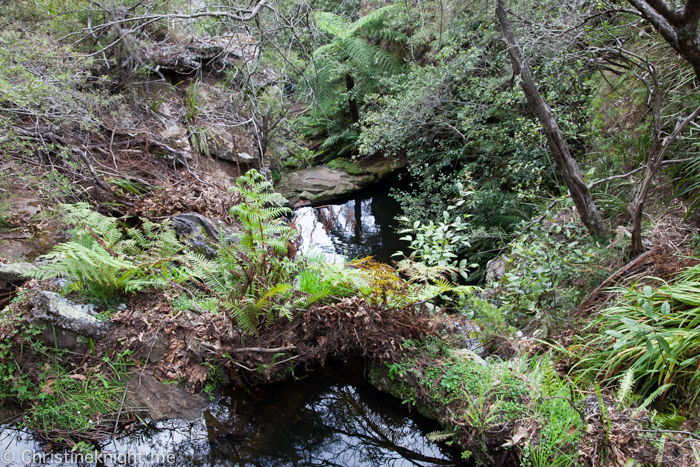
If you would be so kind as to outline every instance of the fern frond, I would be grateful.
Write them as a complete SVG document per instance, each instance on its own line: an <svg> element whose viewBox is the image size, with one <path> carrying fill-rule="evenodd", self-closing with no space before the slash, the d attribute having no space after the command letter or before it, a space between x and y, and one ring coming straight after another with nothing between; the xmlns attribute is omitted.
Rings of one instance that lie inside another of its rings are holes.
<svg viewBox="0 0 700 467"><path fill-rule="evenodd" d="M369 25L383 19L387 15L402 7L398 4L391 4L374 10L365 16L357 20L348 28L348 36L354 35L360 32Z"/></svg>
<svg viewBox="0 0 700 467"><path fill-rule="evenodd" d="M617 403L623 404L631 392L633 388L635 380L634 379L634 374L635 370L631 367L625 373L620 383L617 396Z"/></svg>
<svg viewBox="0 0 700 467"><path fill-rule="evenodd" d="M637 408L633 414L633 418L634 417L651 404L657 398L664 393L669 389L674 386L674 383L669 383L663 385L659 387L645 399L643 403Z"/></svg>
<svg viewBox="0 0 700 467"><path fill-rule="evenodd" d="M347 19L341 16L328 12L322 11L318 11L313 14L318 28L325 32L341 39L347 38L350 31L350 25Z"/></svg>
<svg viewBox="0 0 700 467"><path fill-rule="evenodd" d="M387 52L379 47L375 47L375 61L380 72L385 73L391 75L395 74L399 74L403 72L403 68L398 60L391 54Z"/></svg>

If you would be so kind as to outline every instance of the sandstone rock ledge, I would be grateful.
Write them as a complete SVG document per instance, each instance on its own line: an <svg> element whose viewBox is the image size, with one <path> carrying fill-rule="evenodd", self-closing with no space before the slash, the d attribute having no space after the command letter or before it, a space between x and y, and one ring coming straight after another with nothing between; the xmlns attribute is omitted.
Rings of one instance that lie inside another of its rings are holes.
<svg viewBox="0 0 700 467"><path fill-rule="evenodd" d="M318 204L346 196L356 191L372 186L404 169L404 165L395 161L384 160L367 166L356 167L353 172L358 174L350 174L345 170L339 170L324 166L320 166L302 170L289 174L276 185L276 190L288 199L291 208L300 204Z"/></svg>

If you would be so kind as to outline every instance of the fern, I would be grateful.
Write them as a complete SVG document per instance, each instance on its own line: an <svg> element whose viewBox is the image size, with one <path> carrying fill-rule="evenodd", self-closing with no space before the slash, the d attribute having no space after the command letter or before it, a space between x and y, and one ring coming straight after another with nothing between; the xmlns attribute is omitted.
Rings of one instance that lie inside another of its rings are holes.
<svg viewBox="0 0 700 467"><path fill-rule="evenodd" d="M296 236L296 230L279 219L292 211L282 206L283 198L271 190L271 185L254 169L237 179L237 184L229 190L239 195L241 202L230 209L231 215L238 219L242 226L242 231L234 235L241 240L237 245L221 234L217 258L213 260L191 253L187 254L187 260L194 273L219 299L224 309L245 334L256 335L265 329L279 316L292 318L289 307L290 284L296 272L296 266L288 251L289 242Z"/></svg>
<svg viewBox="0 0 700 467"><path fill-rule="evenodd" d="M180 262L183 246L177 239L169 223L155 224L148 221L144 222L140 228L125 228L121 226L118 219L105 216L93 211L87 203L79 203L74 205L62 205L66 222L75 226L71 233L72 240L59 245L48 255L44 257L50 261L34 270L32 274L34 278L45 279L66 276L76 281L74 287L85 287L96 296L104 298L110 295L121 292L135 292L148 287L164 287L170 279L185 280L189 274L188 270L180 269L177 278L171 277L173 265Z"/></svg>
<svg viewBox="0 0 700 467"><path fill-rule="evenodd" d="M634 386L634 368L630 368L624 375L621 381L618 391L617 398L617 402L620 404L624 404L627 398L631 392Z"/></svg>
<svg viewBox="0 0 700 467"><path fill-rule="evenodd" d="M314 83L313 91L317 98L318 110L322 117L316 115L303 119L309 128L300 131L306 138L315 142L323 139L321 149L327 161L333 158L356 153L358 135L355 129L357 115L349 111L352 105L361 105L365 95L376 92L378 79L383 75L391 75L403 72L403 67L395 57L380 47L369 43L367 38L376 38L381 40L394 42L405 41L406 37L402 34L394 32L385 27L384 18L398 7L394 4L376 10L351 24L346 18L327 12L315 12L317 28L331 36L331 42L316 49L313 54L313 66L307 69L307 81ZM352 121L348 121L348 115L352 116Z"/></svg>

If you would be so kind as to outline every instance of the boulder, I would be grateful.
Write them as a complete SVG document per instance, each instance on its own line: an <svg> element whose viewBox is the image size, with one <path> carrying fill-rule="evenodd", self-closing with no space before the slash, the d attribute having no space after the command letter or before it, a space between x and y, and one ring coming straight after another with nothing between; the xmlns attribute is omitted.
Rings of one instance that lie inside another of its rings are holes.
<svg viewBox="0 0 700 467"><path fill-rule="evenodd" d="M207 150L209 155L217 157L221 159L237 163L246 164L252 167L258 167L259 163L258 159L245 152L239 152L234 141L237 136L228 131L227 129L218 127L213 127L207 130L206 135Z"/></svg>
<svg viewBox="0 0 700 467"><path fill-rule="evenodd" d="M28 274L36 267L30 263L24 262L16 262L18 263L0 264L0 290L6 289L11 284L17 282L21 282L29 278Z"/></svg>
<svg viewBox="0 0 700 467"><path fill-rule="evenodd" d="M189 74L201 69L208 70L215 74L222 74L226 71L235 67L236 63L242 60L257 60L259 52L255 39L251 35L237 33L226 36L208 37L191 37L178 42L164 42L152 43L145 51L145 59L154 64L154 71L166 70L181 74Z"/></svg>
<svg viewBox="0 0 700 467"><path fill-rule="evenodd" d="M206 255L212 257L216 255L216 251L208 244L212 241L218 242L220 234L220 229L210 219L197 213L191 212L171 216L173 227L177 235L180 237L188 238L191 245L195 250L201 250ZM225 238L232 243L238 243L239 239L230 231L224 231Z"/></svg>
<svg viewBox="0 0 700 467"><path fill-rule="evenodd" d="M93 305L82 305L73 303L54 292L44 291L31 300L31 316L28 320L33 323L40 321L75 333L81 336L100 339L112 330L113 324L108 321L102 321L96 318Z"/></svg>
<svg viewBox="0 0 700 467"><path fill-rule="evenodd" d="M165 119L163 123L165 128L159 132L160 136L167 145L183 153L187 159L192 159L192 148L189 141L187 128L181 125L173 119Z"/></svg>
<svg viewBox="0 0 700 467"><path fill-rule="evenodd" d="M30 301L30 316L27 321L31 324L45 327L39 337L49 345L55 345L59 348L79 353L87 351L86 339L100 339L106 336L113 328L113 323L96 319L93 305L82 305L73 303L54 292L44 291Z"/></svg>

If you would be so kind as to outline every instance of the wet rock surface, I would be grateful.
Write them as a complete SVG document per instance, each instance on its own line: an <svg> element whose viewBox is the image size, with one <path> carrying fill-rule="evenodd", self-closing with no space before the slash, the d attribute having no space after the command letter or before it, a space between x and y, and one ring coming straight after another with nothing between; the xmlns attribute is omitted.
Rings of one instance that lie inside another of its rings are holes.
<svg viewBox="0 0 700 467"><path fill-rule="evenodd" d="M191 421L198 419L209 404L208 398L200 394L191 394L181 387L174 384L164 385L153 375L134 372L129 381L128 401L134 406L148 409L149 417L156 421L175 418Z"/></svg>

